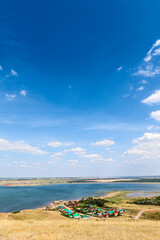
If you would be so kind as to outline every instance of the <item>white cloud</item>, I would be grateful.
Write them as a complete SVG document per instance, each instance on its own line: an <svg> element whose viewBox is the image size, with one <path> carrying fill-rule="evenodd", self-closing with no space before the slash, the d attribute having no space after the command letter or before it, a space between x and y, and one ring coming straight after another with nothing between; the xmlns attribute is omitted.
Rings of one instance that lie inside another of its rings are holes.
<svg viewBox="0 0 160 240"><path fill-rule="evenodd" d="M141 80L140 83L145 84L147 83L147 80Z"/></svg>
<svg viewBox="0 0 160 240"><path fill-rule="evenodd" d="M57 148L58 147L65 146L69 146L75 143L72 142L64 143L56 141L54 142L49 142L47 145L51 147Z"/></svg>
<svg viewBox="0 0 160 240"><path fill-rule="evenodd" d="M76 148L67 149L69 150L64 150L64 152L72 152L77 155L81 155L86 153L86 149L84 148L78 147L74 147Z"/></svg>
<svg viewBox="0 0 160 240"><path fill-rule="evenodd" d="M67 143L63 143L63 146L70 146L74 144L74 142L69 142Z"/></svg>
<svg viewBox="0 0 160 240"><path fill-rule="evenodd" d="M62 145L62 143L60 142L50 142L49 141L48 146L56 148L57 147L63 146Z"/></svg>
<svg viewBox="0 0 160 240"><path fill-rule="evenodd" d="M160 90L156 90L155 93L154 93L145 99L141 101L143 102L141 103L149 104L147 105L156 104L160 104Z"/></svg>
<svg viewBox="0 0 160 240"><path fill-rule="evenodd" d="M106 162L110 163L113 162L111 163L115 162L115 160L111 158L106 158L104 157L100 154L90 154L86 155L82 155L82 157L90 159L90 163L101 163Z"/></svg>
<svg viewBox="0 0 160 240"><path fill-rule="evenodd" d="M130 91L134 90L133 89L133 87L130 83L129 86Z"/></svg>
<svg viewBox="0 0 160 240"><path fill-rule="evenodd" d="M110 146L115 144L115 142L111 140L105 139L101 141L96 141L95 143L91 143L92 146L104 146L105 147Z"/></svg>
<svg viewBox="0 0 160 240"><path fill-rule="evenodd" d="M87 155L88 154L84 155L81 157L88 158L100 158L103 157L99 154L89 154Z"/></svg>
<svg viewBox="0 0 160 240"><path fill-rule="evenodd" d="M0 151L7 151L16 152L29 153L37 155L41 155L48 154L48 153L38 148L39 147L32 146L28 144L27 144L23 141L10 142L10 141L0 138Z"/></svg>
<svg viewBox="0 0 160 240"><path fill-rule="evenodd" d="M7 100L11 101L15 99L16 97L16 95L14 94L7 94L6 92L5 97L6 95Z"/></svg>
<svg viewBox="0 0 160 240"><path fill-rule="evenodd" d="M101 158L99 159L92 159L91 158L90 163L113 163L116 161L112 158Z"/></svg>
<svg viewBox="0 0 160 240"><path fill-rule="evenodd" d="M126 98L130 96L129 92L128 94L124 94L122 97Z"/></svg>
<svg viewBox="0 0 160 240"><path fill-rule="evenodd" d="M150 126L148 126L147 130L149 130L149 131L153 129L154 126L152 125Z"/></svg>
<svg viewBox="0 0 160 240"><path fill-rule="evenodd" d="M121 66L117 68L117 71L121 71L123 67L124 66Z"/></svg>
<svg viewBox="0 0 160 240"><path fill-rule="evenodd" d="M57 152L52 155L57 156L62 156L66 154L62 152L61 152Z"/></svg>
<svg viewBox="0 0 160 240"><path fill-rule="evenodd" d="M18 76L18 74L15 70L11 69L11 71L10 75L14 76Z"/></svg>
<svg viewBox="0 0 160 240"><path fill-rule="evenodd" d="M155 110L157 111L152 111L150 116L152 117L150 118L156 119L154 120L160 121L160 110Z"/></svg>
<svg viewBox="0 0 160 240"><path fill-rule="evenodd" d="M70 160L68 161L69 165L74 166L76 166L78 164L78 160Z"/></svg>
<svg viewBox="0 0 160 240"><path fill-rule="evenodd" d="M153 64L147 64L149 65L145 65L145 66L143 69L140 65L137 72L132 75L139 75L147 77L153 77L157 75L160 75L160 68L159 66L155 66L154 68Z"/></svg>
<svg viewBox="0 0 160 240"><path fill-rule="evenodd" d="M148 52L147 53L146 57L144 59L143 64L142 64L138 67L138 71L132 75L139 75L147 77L154 77L158 75L160 75L160 67L158 63L154 61L156 56L160 56L160 39L158 39L152 46Z"/></svg>
<svg viewBox="0 0 160 240"><path fill-rule="evenodd" d="M145 134L141 137L137 138L132 141L134 144L138 144L136 146L130 149L123 153L122 157L128 156L126 157L132 156L136 161L136 159L151 160L156 159L154 160L159 160L160 158L160 133L154 132L156 133L152 133L146 132L148 133L143 133Z"/></svg>
<svg viewBox="0 0 160 240"><path fill-rule="evenodd" d="M150 133L146 132L148 133L143 133L145 134L141 137L135 139L131 142L136 143L149 142L155 140L160 140L160 133ZM160 142L159 143L160 145Z"/></svg>
<svg viewBox="0 0 160 240"><path fill-rule="evenodd" d="M3 69L1 65L0 66L0 71L3 71Z"/></svg>
<svg viewBox="0 0 160 240"><path fill-rule="evenodd" d="M147 53L146 57L144 59L145 62L149 62L152 58L154 56L160 55L160 48L156 48L160 46L160 39L158 39L152 46L148 52Z"/></svg>
<svg viewBox="0 0 160 240"><path fill-rule="evenodd" d="M141 91L145 89L144 88L143 86L139 86L141 87L137 88L137 91Z"/></svg>
<svg viewBox="0 0 160 240"><path fill-rule="evenodd" d="M53 154L52 153L51 157L56 159L60 159L60 157L66 155L64 152L57 152Z"/></svg>
<svg viewBox="0 0 160 240"><path fill-rule="evenodd" d="M26 96L27 92L26 90L22 90L18 93L22 96Z"/></svg>

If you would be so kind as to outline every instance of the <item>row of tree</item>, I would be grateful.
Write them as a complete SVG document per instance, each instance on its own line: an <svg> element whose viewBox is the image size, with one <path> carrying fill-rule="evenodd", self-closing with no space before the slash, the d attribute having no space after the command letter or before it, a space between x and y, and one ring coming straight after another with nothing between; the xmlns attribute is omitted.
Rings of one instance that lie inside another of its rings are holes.
<svg viewBox="0 0 160 240"><path fill-rule="evenodd" d="M143 205L153 205L160 206L160 196L156 197L150 198L140 198L132 200L130 203L134 204Z"/></svg>

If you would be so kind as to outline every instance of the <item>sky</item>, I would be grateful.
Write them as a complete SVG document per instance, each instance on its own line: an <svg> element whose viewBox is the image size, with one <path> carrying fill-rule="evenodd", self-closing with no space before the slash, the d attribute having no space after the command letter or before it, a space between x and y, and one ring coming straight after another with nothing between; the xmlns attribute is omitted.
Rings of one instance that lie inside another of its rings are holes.
<svg viewBox="0 0 160 240"><path fill-rule="evenodd" d="M143 0L139 1L117 0L80 0L74 1L30 0L26 1L16 0L0 0L0 7L0 156L0 177L107 177L160 175L160 26L160 0Z"/></svg>

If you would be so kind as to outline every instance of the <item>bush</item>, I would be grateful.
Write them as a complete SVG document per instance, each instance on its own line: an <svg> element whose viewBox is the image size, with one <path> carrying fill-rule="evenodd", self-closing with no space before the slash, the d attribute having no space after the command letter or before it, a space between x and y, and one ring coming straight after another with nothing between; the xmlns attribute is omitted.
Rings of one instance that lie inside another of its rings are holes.
<svg viewBox="0 0 160 240"><path fill-rule="evenodd" d="M21 212L19 211L16 211L12 212L12 214L16 214Z"/></svg>

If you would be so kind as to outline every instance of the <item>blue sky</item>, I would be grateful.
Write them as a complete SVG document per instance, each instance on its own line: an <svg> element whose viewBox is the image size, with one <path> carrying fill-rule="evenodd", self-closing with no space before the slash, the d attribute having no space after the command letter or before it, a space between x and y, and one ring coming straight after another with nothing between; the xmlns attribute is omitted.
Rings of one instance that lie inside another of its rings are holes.
<svg viewBox="0 0 160 240"><path fill-rule="evenodd" d="M147 0L135 1L120 0L102 1L41 1L2 0L0 4L0 109L0 177L25 177L100 176L105 177L114 176L159 175L160 171L160 47L160 30L159 26L160 18L160 2Z"/></svg>

